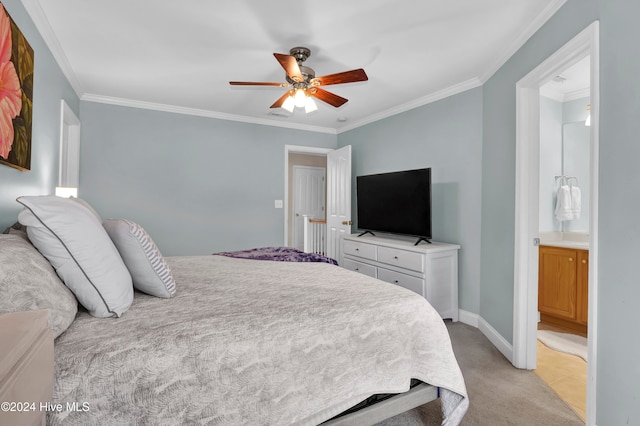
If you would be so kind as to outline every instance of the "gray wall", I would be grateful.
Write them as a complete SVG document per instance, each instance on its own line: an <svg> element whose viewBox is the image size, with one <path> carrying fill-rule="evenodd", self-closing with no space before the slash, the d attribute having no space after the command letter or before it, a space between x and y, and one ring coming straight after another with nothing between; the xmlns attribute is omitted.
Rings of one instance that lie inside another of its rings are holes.
<svg viewBox="0 0 640 426"><path fill-rule="evenodd" d="M475 313L479 312L481 177L482 133L482 88L477 88L338 135L338 146L352 145L353 161L353 196L352 213L355 222L356 209L355 198L355 177L359 175L428 167L432 167L432 227L434 240L460 244L459 261L459 308Z"/></svg>
<svg viewBox="0 0 640 426"><path fill-rule="evenodd" d="M640 128L637 77L640 73L640 60L637 54L637 42L640 38L640 2L621 0L569 0L484 86L482 201L482 272L480 302L480 315L511 342L513 325L513 304L515 173L515 83L595 20L600 20L600 85L601 95L599 232L599 290L597 295L598 313L598 340L597 425L640 424L640 395L638 361L640 357L640 339L630 337L627 327L638 322L638 310L640 303L640 288L635 267L640 239L637 213L640 209L640 197L631 195L640 187L640 173L637 164L640 153Z"/></svg>
<svg viewBox="0 0 640 426"><path fill-rule="evenodd" d="M0 163L0 232L16 221L20 206L14 199L21 195L31 195L52 194L58 180L60 118L60 102L63 98L77 115L79 101L77 96L61 71L36 28L19 0L3 0L2 4L25 36L34 51L34 79L31 171L19 171Z"/></svg>
<svg viewBox="0 0 640 426"><path fill-rule="evenodd" d="M82 137L79 196L88 200L103 217L127 218L140 224L151 234L164 255L192 255L265 246L282 245L284 236L284 209L274 209L274 199L284 200L284 144L336 148L336 135L318 133L110 105L83 101L81 105Z"/></svg>

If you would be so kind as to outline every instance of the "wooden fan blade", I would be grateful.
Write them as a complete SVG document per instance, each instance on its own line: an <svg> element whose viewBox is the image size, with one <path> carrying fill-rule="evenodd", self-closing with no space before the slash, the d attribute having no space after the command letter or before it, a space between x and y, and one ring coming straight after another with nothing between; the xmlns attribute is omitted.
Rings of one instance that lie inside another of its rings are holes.
<svg viewBox="0 0 640 426"><path fill-rule="evenodd" d="M304 76L302 75L296 59L296 58L290 55L274 53L274 55L287 74L292 80L296 82L300 82L304 81Z"/></svg>
<svg viewBox="0 0 640 426"><path fill-rule="evenodd" d="M328 85L339 84L362 81L367 81L368 78L364 70L361 68L353 70L329 75L314 78L310 82L311 85L318 86L324 86Z"/></svg>
<svg viewBox="0 0 640 426"><path fill-rule="evenodd" d="M344 98L322 89L318 87L313 87L309 89L309 93L320 100L325 102L335 107L339 107L348 101L348 99Z"/></svg>
<svg viewBox="0 0 640 426"><path fill-rule="evenodd" d="M230 85L245 86L271 86L286 87L290 85L288 83L266 82L246 82L234 81L230 81L229 83Z"/></svg>
<svg viewBox="0 0 640 426"><path fill-rule="evenodd" d="M289 91L288 91L275 102L269 107L271 108L280 108L285 101L290 95Z"/></svg>

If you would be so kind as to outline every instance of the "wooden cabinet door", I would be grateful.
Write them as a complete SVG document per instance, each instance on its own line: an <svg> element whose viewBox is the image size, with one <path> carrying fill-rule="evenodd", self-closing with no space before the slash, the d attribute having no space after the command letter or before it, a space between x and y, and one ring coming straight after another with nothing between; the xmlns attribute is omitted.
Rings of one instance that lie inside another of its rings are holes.
<svg viewBox="0 0 640 426"><path fill-rule="evenodd" d="M577 250L545 246L540 246L539 251L539 293L538 308L541 313L573 321L577 321L577 300L578 296L577 289Z"/></svg>
<svg viewBox="0 0 640 426"><path fill-rule="evenodd" d="M578 288L577 307L577 321L582 324L586 325L588 322L588 288L589 252L586 250L578 250L577 265L577 284Z"/></svg>

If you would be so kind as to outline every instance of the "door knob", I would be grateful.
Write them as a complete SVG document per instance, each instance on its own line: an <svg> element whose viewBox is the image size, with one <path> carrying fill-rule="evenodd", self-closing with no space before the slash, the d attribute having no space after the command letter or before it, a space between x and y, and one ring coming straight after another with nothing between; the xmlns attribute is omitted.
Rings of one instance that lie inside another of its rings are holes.
<svg viewBox="0 0 640 426"><path fill-rule="evenodd" d="M342 225L351 225L354 223L350 220L348 221L342 221Z"/></svg>

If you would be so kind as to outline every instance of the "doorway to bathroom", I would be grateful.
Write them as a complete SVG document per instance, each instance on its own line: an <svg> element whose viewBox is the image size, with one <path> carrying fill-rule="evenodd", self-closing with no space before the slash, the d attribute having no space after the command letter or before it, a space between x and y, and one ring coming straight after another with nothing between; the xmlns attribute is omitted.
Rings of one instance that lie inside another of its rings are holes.
<svg viewBox="0 0 640 426"><path fill-rule="evenodd" d="M541 130L540 91L543 86L586 58L589 66L590 78L589 92L590 116L589 134L590 138L589 197L588 205L582 205L583 211L587 208L589 217L588 240L589 249L586 261L588 273L588 294L597 295L598 224L597 219L598 183L599 65L599 31L598 22L594 22L518 82L516 88L516 182L514 284L514 306L513 363L518 368L535 369L537 365L538 294L539 262L541 185ZM592 297L588 302L588 335L587 408L586 412L587 424L595 424L595 392L597 365L595 354L597 335L597 306ZM559 172L560 183L569 182L562 180L565 173ZM556 185L554 174L552 185Z"/></svg>

